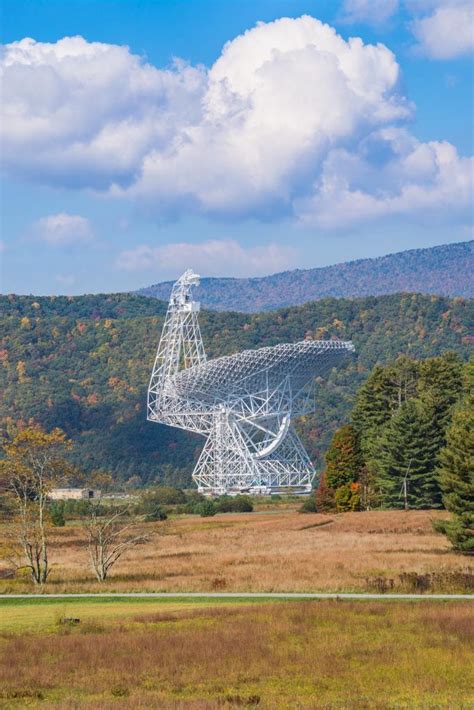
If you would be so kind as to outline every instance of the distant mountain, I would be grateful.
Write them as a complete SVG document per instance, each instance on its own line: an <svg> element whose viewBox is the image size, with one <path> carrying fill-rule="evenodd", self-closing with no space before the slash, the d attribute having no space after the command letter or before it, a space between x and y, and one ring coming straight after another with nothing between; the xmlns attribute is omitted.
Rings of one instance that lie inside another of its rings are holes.
<svg viewBox="0 0 474 710"><path fill-rule="evenodd" d="M405 292L451 296L474 297L474 240L470 241L401 252L377 258L365 259L319 268L289 271L259 278L203 278L194 295L205 307L216 310L230 310L244 312L255 312L302 304L328 297L355 297L374 296ZM140 295L168 300L173 282L164 282L136 291Z"/></svg>

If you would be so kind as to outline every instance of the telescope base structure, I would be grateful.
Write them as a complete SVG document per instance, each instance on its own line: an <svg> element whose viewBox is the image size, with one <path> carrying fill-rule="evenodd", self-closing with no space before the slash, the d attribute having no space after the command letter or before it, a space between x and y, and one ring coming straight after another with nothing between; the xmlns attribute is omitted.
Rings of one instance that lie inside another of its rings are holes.
<svg viewBox="0 0 474 710"><path fill-rule="evenodd" d="M200 493L208 496L233 495L248 493L255 495L269 495L273 493L290 492L294 494L307 494L311 493L315 470L303 446L294 430L290 427L284 439L275 451L261 458L249 451L238 425L224 415L217 415L192 476Z"/></svg>

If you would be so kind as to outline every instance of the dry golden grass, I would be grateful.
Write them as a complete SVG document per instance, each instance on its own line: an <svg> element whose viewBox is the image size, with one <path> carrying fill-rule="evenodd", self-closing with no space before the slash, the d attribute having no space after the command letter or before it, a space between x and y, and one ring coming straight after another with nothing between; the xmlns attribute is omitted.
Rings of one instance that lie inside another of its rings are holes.
<svg viewBox="0 0 474 710"><path fill-rule="evenodd" d="M155 613L133 613L128 619L87 621L73 628L57 627L48 634L0 635L0 705L5 708L42 707L67 709L78 708L236 708L240 707L337 709L450 708L471 708L474 702L472 657L473 619L470 602L443 603L303 602L211 608L170 609ZM96 615L100 619L100 604Z"/></svg>
<svg viewBox="0 0 474 710"><path fill-rule="evenodd" d="M468 591L473 578L469 560L453 552L445 537L432 531L431 519L447 516L445 512L425 511L401 511L350 513L334 515L302 514L292 511L262 512L247 514L227 514L209 518L189 516L143 526L157 533L151 541L128 552L112 571L109 579L102 585L95 581L89 569L84 533L80 524L54 529L50 558L54 567L46 592L110 591L391 591ZM27 579L3 579L0 588L4 592L32 591Z"/></svg>

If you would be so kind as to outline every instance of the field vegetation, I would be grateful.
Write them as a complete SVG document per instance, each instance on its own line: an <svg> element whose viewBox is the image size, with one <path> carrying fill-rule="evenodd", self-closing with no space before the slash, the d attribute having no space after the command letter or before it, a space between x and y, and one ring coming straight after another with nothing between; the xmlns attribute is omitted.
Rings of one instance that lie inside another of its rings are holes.
<svg viewBox="0 0 474 710"><path fill-rule="evenodd" d="M95 581L89 565L86 530L81 520L69 520L66 526L52 529L49 551L51 570L45 592L124 591L238 591L282 591L471 592L474 579L471 559L456 553L444 535L434 532L432 520L448 520L449 514L444 511L379 511L322 514L297 512L302 503L273 502L266 500L252 513L226 513L204 518L196 515L170 515L166 521L138 523L137 531L151 536L149 540L126 552L105 583ZM2 562L0 592L32 592L32 584L27 573L13 575L6 562Z"/></svg>
<svg viewBox="0 0 474 710"><path fill-rule="evenodd" d="M189 605L125 602L87 604L80 602L69 605L67 613L80 621L64 623L62 604L29 603L16 618L24 621L0 631L0 701L3 708L43 707L54 708L192 708L346 708L374 709L411 708L469 708L474 703L472 665L473 619L469 602L378 603L370 602L297 602L219 605L197 604ZM41 629L34 625L36 616L44 617L44 608L49 616L48 624ZM15 603L11 600L2 611L12 612Z"/></svg>

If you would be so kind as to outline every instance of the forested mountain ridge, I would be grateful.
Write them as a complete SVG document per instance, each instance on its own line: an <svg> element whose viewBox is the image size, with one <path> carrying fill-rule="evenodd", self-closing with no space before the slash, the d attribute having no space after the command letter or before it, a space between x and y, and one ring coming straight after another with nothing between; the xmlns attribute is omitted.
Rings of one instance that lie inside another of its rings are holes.
<svg viewBox="0 0 474 710"><path fill-rule="evenodd" d="M178 430L146 422L146 390L163 320L166 304L145 297L117 294L74 297L1 296L2 334L0 345L0 378L3 405L1 419L4 427L32 420L41 423L47 430L57 425L76 441L75 461L85 469L105 468L124 480L136 475L144 481L159 480L182 485L189 483L191 471L204 439ZM403 353L422 359L451 349L466 358L472 349L472 326L474 319L474 302L460 298L398 294L388 296L353 299L326 299L270 313L247 314L202 311L200 321L206 350L210 358L250 348L295 341L308 337L353 339L357 353L347 367L335 371L327 383L316 388L317 413L305 418L297 425L313 458L319 462L334 430L347 420L355 391L375 364L388 362Z"/></svg>
<svg viewBox="0 0 474 710"><path fill-rule="evenodd" d="M234 310L244 312L266 311L328 297L357 297L407 292L453 296L474 297L474 241L470 241L422 249L415 249L375 258L365 259L318 268L289 271L259 278L203 278L194 295L208 308L219 310ZM137 294L168 300L173 282L165 282L138 290Z"/></svg>

